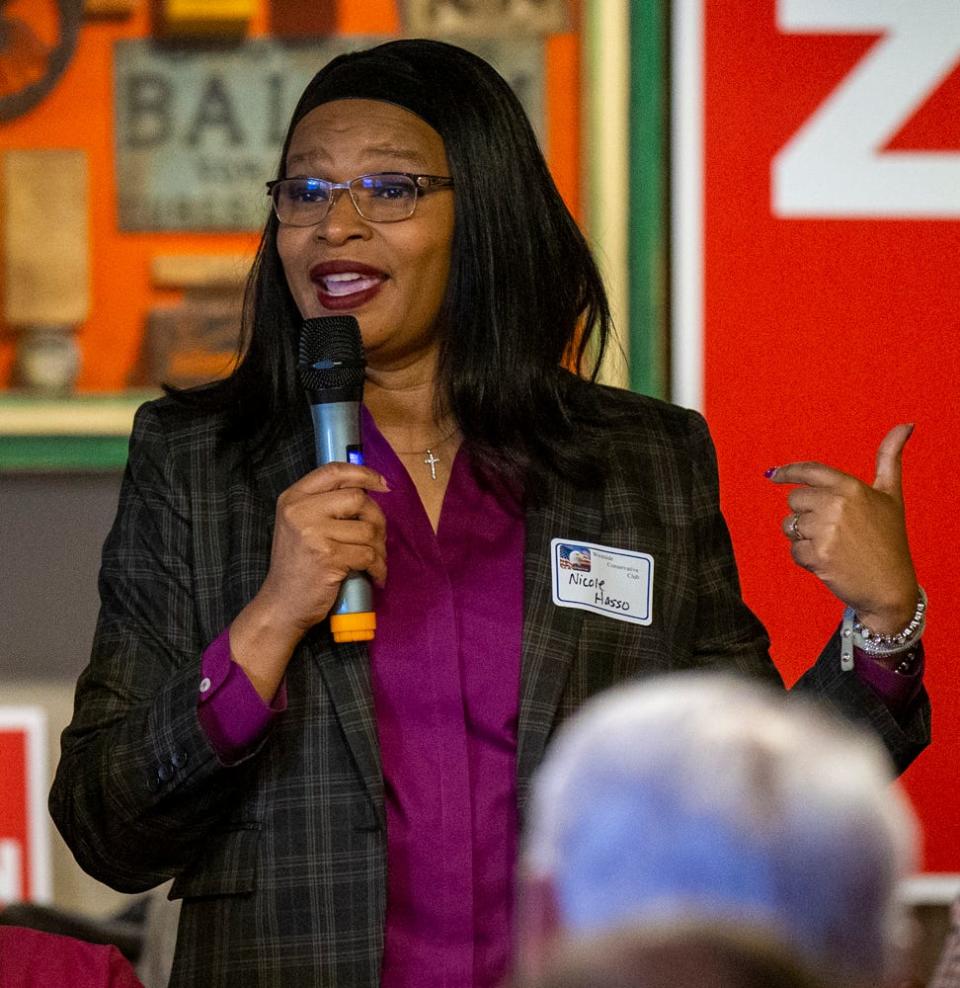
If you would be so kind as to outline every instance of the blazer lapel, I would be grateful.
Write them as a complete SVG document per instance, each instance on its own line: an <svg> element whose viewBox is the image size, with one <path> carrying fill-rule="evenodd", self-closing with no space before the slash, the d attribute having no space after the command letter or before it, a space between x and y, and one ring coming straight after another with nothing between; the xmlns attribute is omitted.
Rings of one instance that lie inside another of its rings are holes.
<svg viewBox="0 0 960 988"><path fill-rule="evenodd" d="M557 710L577 647L584 613L581 609L555 606L552 599L551 539L556 538L578 542L592 542L598 539L602 530L602 490L582 490L557 475L553 475L538 506L527 510L524 586L524 623L522 641L521 679L517 763L518 799L522 810L526 800L531 775L540 761L556 717Z"/></svg>
<svg viewBox="0 0 960 988"><path fill-rule="evenodd" d="M368 648L362 643L334 643L326 623L311 630L303 642L310 659L317 663L347 744L370 797L379 823L385 828L384 789L375 720ZM258 470L259 489L268 507L268 547L274 527L276 500L280 494L315 466L315 458L312 425L308 415L303 415L295 432L283 436Z"/></svg>
<svg viewBox="0 0 960 988"><path fill-rule="evenodd" d="M343 733L373 806L377 821L382 828L386 828L383 775L376 726L370 671L370 659L368 647L362 643L333 643L328 628L324 625L314 631L309 638L308 644L312 657L318 664Z"/></svg>

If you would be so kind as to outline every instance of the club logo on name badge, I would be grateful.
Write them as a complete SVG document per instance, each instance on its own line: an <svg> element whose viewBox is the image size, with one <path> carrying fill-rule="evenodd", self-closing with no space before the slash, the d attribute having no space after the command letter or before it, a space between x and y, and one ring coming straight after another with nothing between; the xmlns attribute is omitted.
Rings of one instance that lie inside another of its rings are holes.
<svg viewBox="0 0 960 988"><path fill-rule="evenodd" d="M591 553L589 548L578 545L560 543L557 548L558 556L558 564L561 569L589 572L591 571Z"/></svg>

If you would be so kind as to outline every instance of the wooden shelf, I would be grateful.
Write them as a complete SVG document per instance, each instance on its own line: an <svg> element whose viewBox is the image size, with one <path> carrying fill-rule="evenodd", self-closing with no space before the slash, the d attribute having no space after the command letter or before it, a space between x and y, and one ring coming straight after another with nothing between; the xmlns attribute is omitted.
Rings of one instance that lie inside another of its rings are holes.
<svg viewBox="0 0 960 988"><path fill-rule="evenodd" d="M126 463L128 441L135 410L145 401L156 396L156 392L142 391L103 395L84 395L53 399L9 391L0 394L0 472L121 471Z"/></svg>

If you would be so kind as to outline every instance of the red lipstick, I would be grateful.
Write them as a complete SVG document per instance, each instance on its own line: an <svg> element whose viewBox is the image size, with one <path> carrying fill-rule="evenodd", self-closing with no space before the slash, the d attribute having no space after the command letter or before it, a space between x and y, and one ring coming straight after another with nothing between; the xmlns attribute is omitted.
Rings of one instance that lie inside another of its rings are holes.
<svg viewBox="0 0 960 988"><path fill-rule="evenodd" d="M322 262L313 266L309 272L309 277L316 287L318 300L325 309L333 311L341 311L359 308L378 294L388 276L385 272L365 264L347 259Z"/></svg>

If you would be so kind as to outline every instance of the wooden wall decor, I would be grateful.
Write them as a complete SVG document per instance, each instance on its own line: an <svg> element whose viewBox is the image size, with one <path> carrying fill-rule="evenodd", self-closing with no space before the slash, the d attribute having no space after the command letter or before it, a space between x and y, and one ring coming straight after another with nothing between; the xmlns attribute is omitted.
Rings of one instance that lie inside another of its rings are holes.
<svg viewBox="0 0 960 988"><path fill-rule="evenodd" d="M222 377L233 369L238 345L244 283L252 261L251 255L157 255L151 259L151 281L157 289L184 290L182 302L152 309L148 316L140 358L130 383L138 386L168 384L186 388Z"/></svg>
<svg viewBox="0 0 960 988"><path fill-rule="evenodd" d="M2 170L2 252L4 289L3 312L7 324L18 330L15 377L18 384L40 392L61 393L71 390L79 372L80 352L73 331L88 315L90 303L88 212L88 166L86 152L77 150L10 150L4 155Z"/></svg>
<svg viewBox="0 0 960 988"><path fill-rule="evenodd" d="M74 56L83 14L82 0L32 0L18 4L5 1L0 7L0 121L11 121L30 112L48 96L56 86Z"/></svg>
<svg viewBox="0 0 960 988"><path fill-rule="evenodd" d="M252 263L252 257L238 254L196 255L179 255L157 255L151 259L151 281L156 288L193 290L204 289L216 291L225 290L240 290Z"/></svg>
<svg viewBox="0 0 960 988"><path fill-rule="evenodd" d="M337 19L336 0L269 0L267 6L268 34L280 38L315 38L336 33Z"/></svg>
<svg viewBox="0 0 960 988"><path fill-rule="evenodd" d="M236 291L189 291L182 302L174 306L156 307L149 313L140 362L130 383L136 386L168 384L179 387L189 387L206 383L225 376L232 371L236 359L242 299Z"/></svg>
<svg viewBox="0 0 960 988"><path fill-rule="evenodd" d="M411 36L434 36L442 34L479 37L495 37L556 34L570 30L570 20L567 0L399 0L404 31Z"/></svg>
<svg viewBox="0 0 960 988"><path fill-rule="evenodd" d="M229 35L244 34L258 7L257 0L162 0L161 8L162 22L165 33L177 35Z"/></svg>
<svg viewBox="0 0 960 988"><path fill-rule="evenodd" d="M15 326L73 326L85 320L90 307L88 219L88 169L86 152L78 150L9 150L3 156L0 201L2 205L2 251L4 291L3 310L6 323Z"/></svg>
<svg viewBox="0 0 960 988"><path fill-rule="evenodd" d="M84 16L89 17L125 17L135 13L143 0L84 0Z"/></svg>

